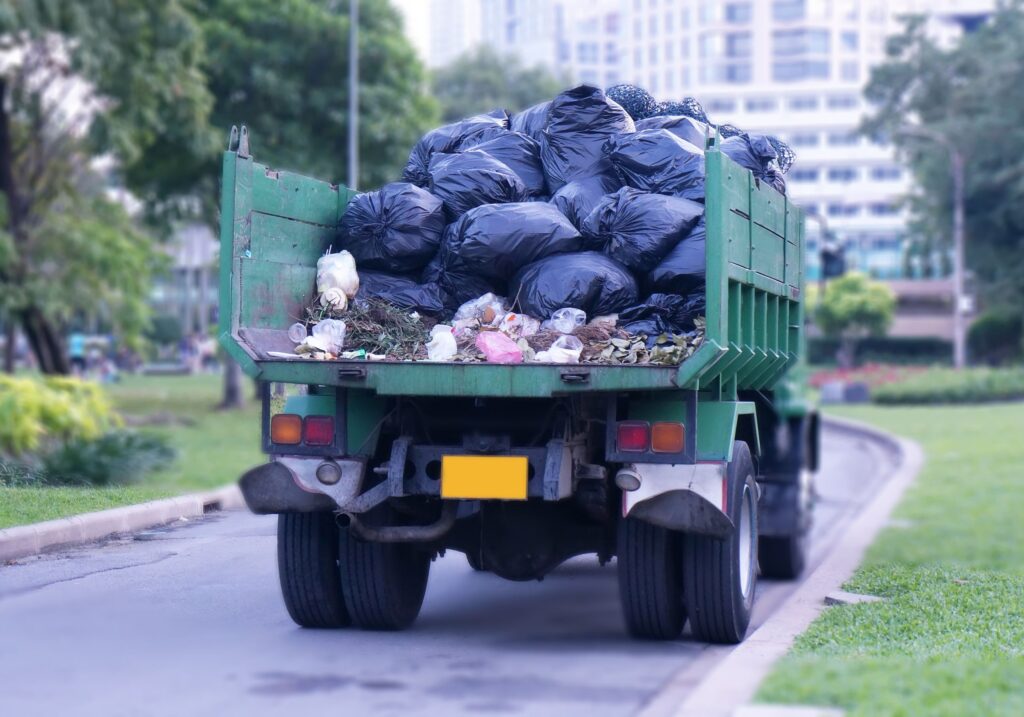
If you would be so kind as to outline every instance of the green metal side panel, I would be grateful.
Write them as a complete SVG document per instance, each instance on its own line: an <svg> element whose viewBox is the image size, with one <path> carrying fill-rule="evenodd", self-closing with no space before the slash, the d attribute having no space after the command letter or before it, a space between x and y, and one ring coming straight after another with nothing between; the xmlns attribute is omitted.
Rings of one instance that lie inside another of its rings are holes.
<svg viewBox="0 0 1024 717"><path fill-rule="evenodd" d="M331 395L296 395L286 398L282 413L296 414L303 417L312 416L335 416L335 397Z"/></svg>
<svg viewBox="0 0 1024 717"><path fill-rule="evenodd" d="M740 415L755 414L755 406L752 402L706 400L702 398L697 405L697 431L696 440L698 461L731 461L738 423ZM760 453L759 438L756 434L756 420L755 423L755 445L750 446L752 452Z"/></svg>

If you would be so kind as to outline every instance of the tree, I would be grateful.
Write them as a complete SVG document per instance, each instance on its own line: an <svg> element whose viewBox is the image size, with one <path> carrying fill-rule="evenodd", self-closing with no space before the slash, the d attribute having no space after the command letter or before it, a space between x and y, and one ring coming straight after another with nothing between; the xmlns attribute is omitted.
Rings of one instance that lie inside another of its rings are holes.
<svg viewBox="0 0 1024 717"><path fill-rule="evenodd" d="M225 142L231 124L248 124L253 152L263 164L335 181L347 175L349 6L347 2L318 0L196 0L207 53L202 67L214 99L211 123ZM386 0L361 0L359 18L360 86L360 186L369 189L399 178L411 148L423 133L437 123L437 105L426 92L425 74L403 32L399 15ZM191 167L192 177L182 183L213 219L221 164L217 153L202 164ZM228 358L222 406L238 406L243 399L238 366ZM166 196L167 172L157 175L153 194Z"/></svg>
<svg viewBox="0 0 1024 717"><path fill-rule="evenodd" d="M87 4L17 0L0 9L0 50L6 57L0 72L0 191L3 201L0 259L0 303L11 347L14 323L20 325L43 373L66 373L69 367L62 340L62 329L73 316L100 310L128 339L137 336L145 324L145 301L154 258L148 238L141 234L121 208L102 193L105 181L97 175L93 160L102 153L112 155L126 169L137 165L155 147L166 143L182 148L199 149L210 98L195 65L201 45L196 25L177 0L96 0ZM9 350L4 362L11 368L13 355Z"/></svg>
<svg viewBox="0 0 1024 717"><path fill-rule="evenodd" d="M840 347L836 357L839 365L845 368L853 367L855 359L857 342L864 337L883 335L891 324L895 308L895 296L888 287L861 274L852 272L829 282L821 295L816 297L813 319L826 337L839 339Z"/></svg>
<svg viewBox="0 0 1024 717"><path fill-rule="evenodd" d="M928 128L954 144L966 158L966 264L975 274L978 288L986 302L1024 312L1024 137L1019 120L1024 113L1024 86L1019 68L1024 67L1024 12L1018 2L997 10L991 20L962 38L958 44L948 49L929 36L924 19L908 19L904 32L888 41L887 62L874 70L865 95L877 107L862 127L867 134L890 138L907 159L921 190L908 199L915 220L911 228L917 245L943 257L950 247L951 179L948 152L940 146L903 132L908 122Z"/></svg>
<svg viewBox="0 0 1024 717"><path fill-rule="evenodd" d="M503 56L486 47L480 47L467 53L435 72L432 82L434 94L442 106L442 119L449 122L497 108L505 108L511 111L517 111L552 98L568 84L568 77L559 78L541 66L525 68L516 56Z"/></svg>

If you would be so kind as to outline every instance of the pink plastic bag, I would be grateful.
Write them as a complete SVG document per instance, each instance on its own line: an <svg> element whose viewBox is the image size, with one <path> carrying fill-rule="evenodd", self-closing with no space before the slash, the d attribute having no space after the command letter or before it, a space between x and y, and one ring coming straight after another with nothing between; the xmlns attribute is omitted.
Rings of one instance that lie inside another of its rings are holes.
<svg viewBox="0 0 1024 717"><path fill-rule="evenodd" d="M488 362L505 364L514 363L523 363L522 351L513 340L503 333L496 331L481 331L477 336L475 343L476 347L484 354Z"/></svg>

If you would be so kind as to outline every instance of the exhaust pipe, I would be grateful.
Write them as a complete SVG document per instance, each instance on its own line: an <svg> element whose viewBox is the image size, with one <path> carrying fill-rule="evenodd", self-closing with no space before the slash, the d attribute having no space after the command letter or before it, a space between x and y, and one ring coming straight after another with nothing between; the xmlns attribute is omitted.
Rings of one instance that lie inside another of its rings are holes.
<svg viewBox="0 0 1024 717"><path fill-rule="evenodd" d="M424 526L372 526L364 524L356 514L350 513L341 514L348 522L348 528L354 535L369 542L390 543L429 542L443 537L454 525L456 518L458 506L458 502L450 501L443 504L441 515L435 523Z"/></svg>

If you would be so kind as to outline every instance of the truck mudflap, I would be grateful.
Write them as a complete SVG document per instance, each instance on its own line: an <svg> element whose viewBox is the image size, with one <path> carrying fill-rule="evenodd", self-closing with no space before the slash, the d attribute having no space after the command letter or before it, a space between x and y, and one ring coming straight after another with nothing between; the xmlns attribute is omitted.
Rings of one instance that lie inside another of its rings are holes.
<svg viewBox="0 0 1024 717"><path fill-rule="evenodd" d="M733 531L734 525L727 513L727 462L707 462L695 464L630 464L619 470L619 476L628 477L629 481L616 480L620 485L627 484L637 485L635 490L623 490L623 516L636 518L667 529L724 538Z"/></svg>
<svg viewBox="0 0 1024 717"><path fill-rule="evenodd" d="M247 505L256 514L331 511L349 503L359 495L365 471L365 462L358 460L331 459L320 457L287 457L283 456L247 471L240 479L239 486Z"/></svg>

